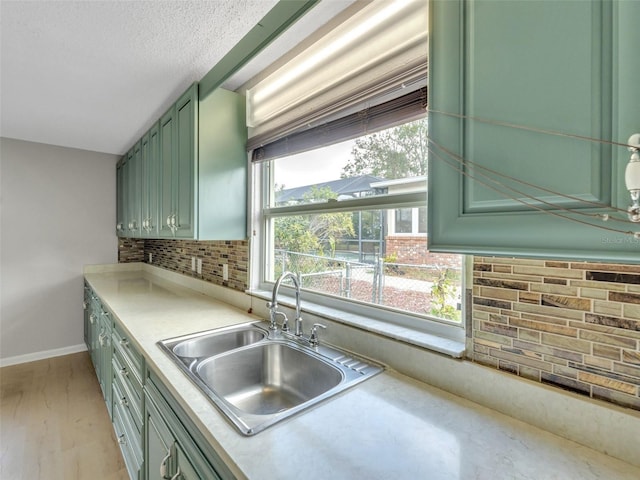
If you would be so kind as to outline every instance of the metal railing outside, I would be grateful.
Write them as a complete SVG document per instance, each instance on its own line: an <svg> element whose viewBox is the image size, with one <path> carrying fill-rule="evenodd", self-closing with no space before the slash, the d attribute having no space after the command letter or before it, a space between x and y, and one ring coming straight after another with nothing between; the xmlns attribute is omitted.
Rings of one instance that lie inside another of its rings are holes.
<svg viewBox="0 0 640 480"><path fill-rule="evenodd" d="M434 291L434 285L441 285L443 281L451 283L450 292L444 300L456 310L460 310L461 289L460 285L461 265L421 265L386 262L382 258L372 263L365 263L333 257L300 253L283 250L275 250L276 264L275 277L284 271L290 270L301 274L303 288L380 305L383 305L420 314L433 314L432 295Z"/></svg>

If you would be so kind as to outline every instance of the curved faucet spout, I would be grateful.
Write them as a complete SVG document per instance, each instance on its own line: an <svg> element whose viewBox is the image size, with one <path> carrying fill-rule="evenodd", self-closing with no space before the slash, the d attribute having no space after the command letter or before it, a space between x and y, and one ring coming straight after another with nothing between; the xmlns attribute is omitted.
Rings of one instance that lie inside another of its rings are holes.
<svg viewBox="0 0 640 480"><path fill-rule="evenodd" d="M278 308L277 298L280 286L285 279L291 278L294 284L295 290L296 311L295 328L295 336L302 336L301 299L300 301L301 285L301 279L299 275L289 271L286 271L279 276L274 285L271 302L267 305L270 310L270 321L271 323L270 328L275 331L276 325L277 306Z"/></svg>

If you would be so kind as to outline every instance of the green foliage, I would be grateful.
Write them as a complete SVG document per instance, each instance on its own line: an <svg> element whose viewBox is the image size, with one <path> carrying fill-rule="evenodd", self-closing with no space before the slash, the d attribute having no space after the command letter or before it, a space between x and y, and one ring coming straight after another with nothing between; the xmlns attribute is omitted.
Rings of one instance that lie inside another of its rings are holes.
<svg viewBox="0 0 640 480"><path fill-rule="evenodd" d="M454 280L455 277L449 274L449 268L441 271L439 277L434 283L431 290L431 314L439 318L461 321L461 312L451 305L451 300L455 300L456 290Z"/></svg>
<svg viewBox="0 0 640 480"><path fill-rule="evenodd" d="M428 149L427 132L427 118L416 121L356 139L356 145L352 150L352 157L342 171L342 177L346 178L366 174L392 179L427 175L427 153Z"/></svg>
<svg viewBox="0 0 640 480"><path fill-rule="evenodd" d="M351 213L327 213L323 214L298 215L289 217L279 217L275 219L275 247L289 251L322 255L327 253L333 256L337 240L346 236L355 235ZM337 198L337 194L327 187L319 188L314 186L304 197L305 203L324 201Z"/></svg>

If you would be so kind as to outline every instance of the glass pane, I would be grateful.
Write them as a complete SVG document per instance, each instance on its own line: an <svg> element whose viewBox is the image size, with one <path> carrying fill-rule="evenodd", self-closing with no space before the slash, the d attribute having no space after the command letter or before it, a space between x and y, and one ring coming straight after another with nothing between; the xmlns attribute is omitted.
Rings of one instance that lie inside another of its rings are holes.
<svg viewBox="0 0 640 480"><path fill-rule="evenodd" d="M433 316L458 322L461 320L462 284L462 256L428 252L426 236L397 235L389 230L389 217L396 214L397 209L306 215L294 215L272 219L273 240L267 257L274 260L265 280L274 281L285 270L301 272L303 281L303 288L322 293L379 305L423 316Z"/></svg>
<svg viewBox="0 0 640 480"><path fill-rule="evenodd" d="M427 208L425 207L420 207L418 210L418 233L426 233L427 231Z"/></svg>
<svg viewBox="0 0 640 480"><path fill-rule="evenodd" d="M395 209L395 233L412 233L412 208L403 208L401 209Z"/></svg>
<svg viewBox="0 0 640 480"><path fill-rule="evenodd" d="M279 206L325 202L330 199L343 200L375 195L422 191L426 191L427 159L427 118L419 120L351 140L271 161L273 172L273 206Z"/></svg>

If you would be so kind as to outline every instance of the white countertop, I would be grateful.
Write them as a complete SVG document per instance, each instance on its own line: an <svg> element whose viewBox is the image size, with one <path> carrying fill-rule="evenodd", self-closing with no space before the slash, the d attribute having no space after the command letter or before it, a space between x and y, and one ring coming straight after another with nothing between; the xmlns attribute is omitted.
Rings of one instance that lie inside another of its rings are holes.
<svg viewBox="0 0 640 480"><path fill-rule="evenodd" d="M388 370L304 412L251 437L242 436L157 346L156 342L167 338L256 319L256 317L202 294L143 271L118 271L103 273L86 273L85 278L129 333L145 357L148 365L156 372L221 457L238 477L261 480L292 479L410 479L451 480L485 479L636 480L640 478L640 468L562 438L395 372Z"/></svg>

